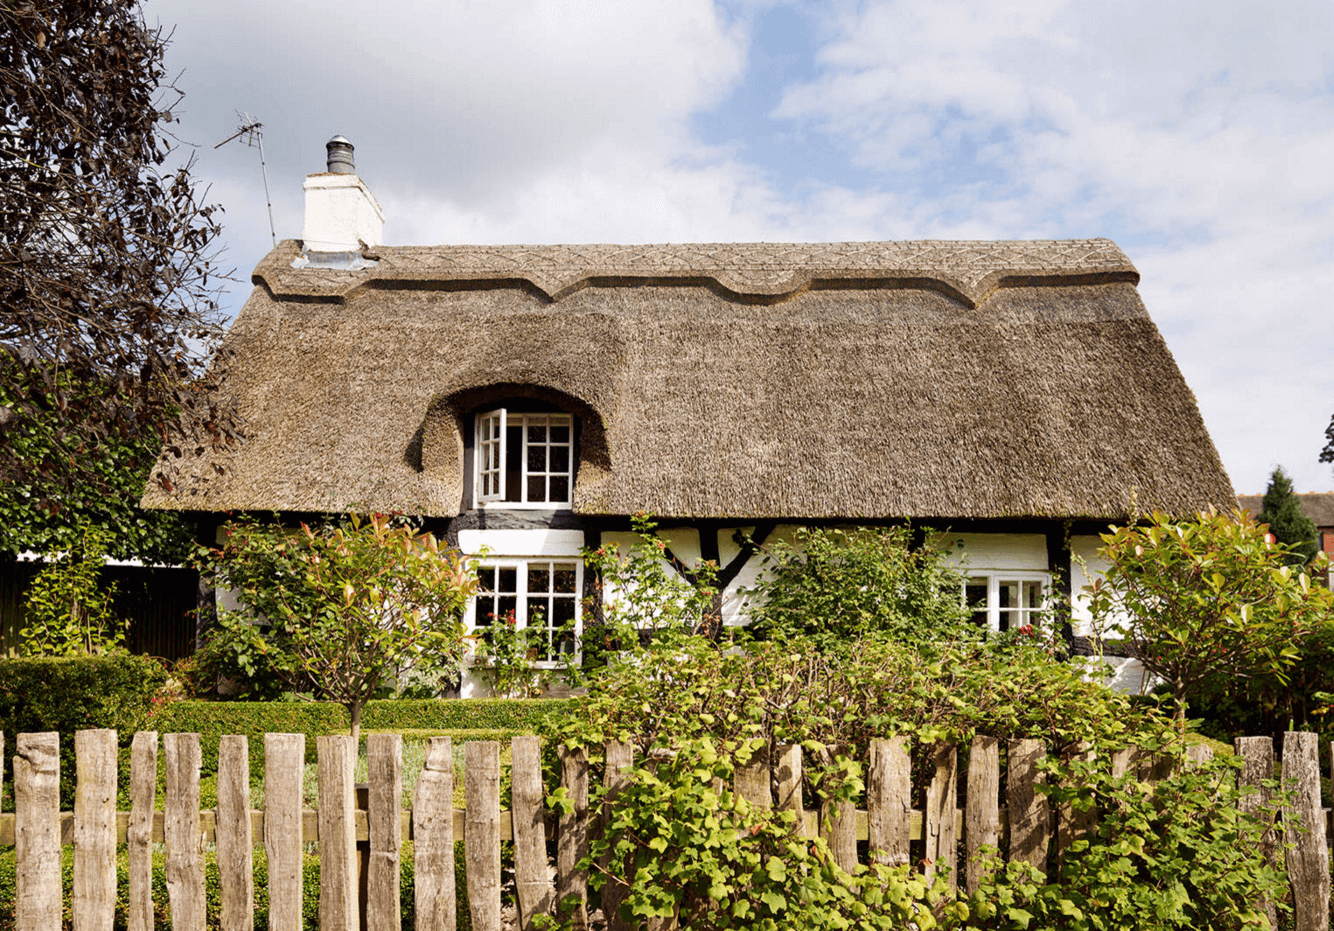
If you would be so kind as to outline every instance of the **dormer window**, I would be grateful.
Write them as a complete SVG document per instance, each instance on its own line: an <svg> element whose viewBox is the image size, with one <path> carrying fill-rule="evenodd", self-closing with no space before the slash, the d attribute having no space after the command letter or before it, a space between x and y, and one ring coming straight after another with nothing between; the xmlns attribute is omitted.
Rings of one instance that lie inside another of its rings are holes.
<svg viewBox="0 0 1334 931"><path fill-rule="evenodd" d="M531 412L501 408L476 415L475 474L475 499L478 507L558 508L571 506L574 462L574 419L569 413Z"/></svg>

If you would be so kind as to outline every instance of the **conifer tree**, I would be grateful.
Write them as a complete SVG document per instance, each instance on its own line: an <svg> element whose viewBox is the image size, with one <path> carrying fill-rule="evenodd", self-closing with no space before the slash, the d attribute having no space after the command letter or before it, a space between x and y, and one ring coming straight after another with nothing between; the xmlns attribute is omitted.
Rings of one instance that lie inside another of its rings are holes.
<svg viewBox="0 0 1334 931"><path fill-rule="evenodd" d="M1265 523L1278 542L1295 547L1290 563L1304 566L1318 553L1317 528L1303 510L1298 495L1294 493L1291 479L1280 466L1274 470L1262 503L1262 510L1256 519L1261 523Z"/></svg>

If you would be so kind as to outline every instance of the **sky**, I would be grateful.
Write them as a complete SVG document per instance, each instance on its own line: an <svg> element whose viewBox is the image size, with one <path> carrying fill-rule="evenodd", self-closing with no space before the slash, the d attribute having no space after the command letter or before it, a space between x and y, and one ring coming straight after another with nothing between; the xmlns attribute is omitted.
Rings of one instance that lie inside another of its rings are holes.
<svg viewBox="0 0 1334 931"><path fill-rule="evenodd" d="M237 129L239 110L260 121L278 239L300 237L304 175L324 170L324 143L337 132L355 143L357 169L385 210L385 244L1112 238L1140 269L1140 293L1186 378L1238 493L1262 493L1276 464L1285 467L1300 492L1334 490L1334 470L1318 461L1334 398L1334 5L1326 0L1119 0L1096 4L1071 0L824 0L382 0L374 6L340 0L145 0L146 16L172 33L167 64L185 98L173 107L179 138L195 146L196 174L225 213L225 264L238 270L222 306L235 314L249 292L249 273L271 245L258 150L238 140L213 148Z"/></svg>

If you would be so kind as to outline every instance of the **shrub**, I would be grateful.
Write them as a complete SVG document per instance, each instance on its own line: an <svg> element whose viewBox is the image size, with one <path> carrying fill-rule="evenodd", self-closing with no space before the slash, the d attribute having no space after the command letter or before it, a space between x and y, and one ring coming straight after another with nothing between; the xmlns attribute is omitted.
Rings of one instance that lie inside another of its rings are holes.
<svg viewBox="0 0 1334 931"><path fill-rule="evenodd" d="M17 733L59 732L61 740L61 806L72 807L75 770L73 745L75 730L106 727L117 730L121 746L128 746L134 732L148 726L154 709L153 698L166 682L166 672L157 661L143 656L120 655L83 657L38 657L0 660L0 729L4 731L6 756L13 758Z"/></svg>
<svg viewBox="0 0 1334 931"><path fill-rule="evenodd" d="M1100 555L1110 563L1105 575L1093 585L1090 606L1099 632L1123 633L1136 647L1143 666L1166 682L1176 702L1178 716L1184 718L1187 700L1212 687L1229 687L1234 680L1265 676L1285 682L1286 673L1299 656L1299 643L1312 631L1329 622L1334 596L1303 571L1287 565L1290 548L1267 541L1264 529L1239 512L1229 515L1201 512L1193 521L1175 522L1161 512L1152 514L1143 525L1117 528L1102 536Z"/></svg>
<svg viewBox="0 0 1334 931"><path fill-rule="evenodd" d="M981 632L971 624L961 598L962 575L945 563L946 552L930 542L914 548L910 528L857 528L801 528L791 543L781 541L765 546L762 573L756 588L748 592L753 601L749 631L756 637L778 640L803 637L823 651L843 651L851 644L873 635L887 637L900 643L915 644L944 639L979 639Z"/></svg>

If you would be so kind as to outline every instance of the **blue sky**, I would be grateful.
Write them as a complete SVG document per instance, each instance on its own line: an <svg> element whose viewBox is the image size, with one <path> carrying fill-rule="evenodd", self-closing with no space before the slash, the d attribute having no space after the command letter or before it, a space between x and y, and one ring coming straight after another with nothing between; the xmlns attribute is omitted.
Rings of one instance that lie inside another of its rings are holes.
<svg viewBox="0 0 1334 931"><path fill-rule="evenodd" d="M323 143L336 132L356 143L358 170L385 207L390 244L1110 237L1141 269L1141 294L1187 378L1238 492L1261 492L1274 465L1283 464L1304 492L1334 488L1330 467L1315 461L1334 406L1334 330L1329 303L1334 281L1334 3L1308 2L1018 0L1004 4L939 0L816 3L799 0L466 0L362 4L308 0L147 0L147 13L176 31L168 59L184 92L180 136L198 145L198 172L226 211L228 259L239 279L223 302L234 312L247 294L249 271L270 245L257 153L236 142L214 151L244 109L262 121L279 238L300 236L303 175L323 168Z"/></svg>

